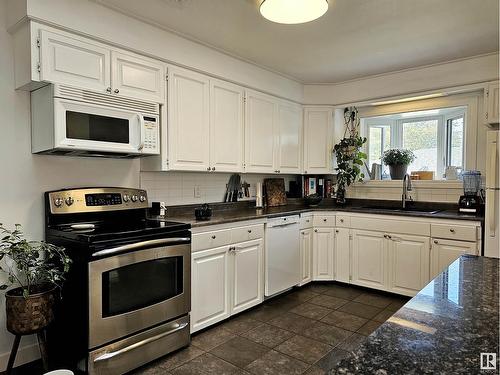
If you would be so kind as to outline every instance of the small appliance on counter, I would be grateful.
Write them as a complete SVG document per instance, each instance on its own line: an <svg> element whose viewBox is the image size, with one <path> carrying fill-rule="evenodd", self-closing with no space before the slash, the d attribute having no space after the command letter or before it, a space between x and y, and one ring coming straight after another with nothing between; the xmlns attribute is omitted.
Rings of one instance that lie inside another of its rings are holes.
<svg viewBox="0 0 500 375"><path fill-rule="evenodd" d="M471 170L473 171L464 171L462 175L463 183L464 195L460 196L458 204L459 204L459 212L462 213L473 214L477 214L481 212L482 205L483 201L479 194L481 185L481 175L480 171Z"/></svg>
<svg viewBox="0 0 500 375"><path fill-rule="evenodd" d="M196 220L202 221L206 221L211 219L210 218L212 217L212 210L207 203L206 203L201 206L202 207L195 208L195 214Z"/></svg>

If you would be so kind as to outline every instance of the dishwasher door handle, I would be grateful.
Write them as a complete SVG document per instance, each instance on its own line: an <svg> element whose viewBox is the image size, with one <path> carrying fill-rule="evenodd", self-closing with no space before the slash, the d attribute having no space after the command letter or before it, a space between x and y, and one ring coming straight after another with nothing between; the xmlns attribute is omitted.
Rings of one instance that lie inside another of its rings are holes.
<svg viewBox="0 0 500 375"><path fill-rule="evenodd" d="M299 222L286 222L288 223L273 224L269 227L271 228L275 228L284 227L292 225L299 224Z"/></svg>

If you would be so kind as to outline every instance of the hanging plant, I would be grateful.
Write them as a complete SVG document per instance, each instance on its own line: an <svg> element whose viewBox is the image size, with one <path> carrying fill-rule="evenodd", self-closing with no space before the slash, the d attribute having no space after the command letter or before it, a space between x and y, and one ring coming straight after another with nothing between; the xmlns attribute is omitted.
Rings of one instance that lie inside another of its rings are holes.
<svg viewBox="0 0 500 375"><path fill-rule="evenodd" d="M345 203L345 192L347 187L353 183L358 181L362 181L365 176L360 169L363 165L363 160L367 158L367 155L361 151L362 146L366 143L367 139L359 135L359 130L360 120L358 115L358 111L356 107L350 107L344 109L344 121L345 127L344 138L334 146L334 152L336 157L337 165L335 169L337 173L337 203Z"/></svg>

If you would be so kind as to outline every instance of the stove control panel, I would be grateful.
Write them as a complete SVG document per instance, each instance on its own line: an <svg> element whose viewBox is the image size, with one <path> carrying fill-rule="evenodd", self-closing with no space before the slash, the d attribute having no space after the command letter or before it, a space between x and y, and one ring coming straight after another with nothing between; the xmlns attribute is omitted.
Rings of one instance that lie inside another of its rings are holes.
<svg viewBox="0 0 500 375"><path fill-rule="evenodd" d="M118 210L148 208L147 192L145 190L129 188L85 188L83 189L75 189L50 192L46 193L50 211L53 214L62 214L91 212L114 211Z"/></svg>

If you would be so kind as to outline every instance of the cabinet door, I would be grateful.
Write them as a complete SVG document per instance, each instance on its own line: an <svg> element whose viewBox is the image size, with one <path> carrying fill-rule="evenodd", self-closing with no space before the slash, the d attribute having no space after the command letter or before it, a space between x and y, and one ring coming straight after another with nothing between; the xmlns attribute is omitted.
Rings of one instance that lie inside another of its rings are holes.
<svg viewBox="0 0 500 375"><path fill-rule="evenodd" d="M40 30L40 80L56 83L71 85L81 88L104 92L110 87L110 50L99 44L72 38L61 35L44 30Z"/></svg>
<svg viewBox="0 0 500 375"><path fill-rule="evenodd" d="M350 280L350 255L351 251L350 247L351 243L350 238L350 228L337 228L335 231L335 280L348 283Z"/></svg>
<svg viewBox="0 0 500 375"><path fill-rule="evenodd" d="M333 111L328 108L305 108L304 113L304 174L321 174L332 173L331 164L332 159L333 141Z"/></svg>
<svg viewBox="0 0 500 375"><path fill-rule="evenodd" d="M244 92L241 87L231 84L216 80L211 80L210 109L210 165L214 171L229 172L243 172L243 154L244 150L243 143L244 132L243 117L243 102Z"/></svg>
<svg viewBox="0 0 500 375"><path fill-rule="evenodd" d="M277 146L276 137L276 117L277 107L276 100L269 96L251 91L246 91L245 110L245 172L270 173L276 173L275 151Z"/></svg>
<svg viewBox="0 0 500 375"><path fill-rule="evenodd" d="M135 99L152 101L160 103L164 103L165 93L166 70L165 66L162 62L129 54L113 51L111 56L112 58L111 68L112 74L112 87L113 93L130 97Z"/></svg>
<svg viewBox="0 0 500 375"><path fill-rule="evenodd" d="M494 84L490 84L488 87L488 94L487 113L488 117L487 118L487 123L494 124L498 124L500 121L500 108L499 110L500 102L500 93L499 84L498 83Z"/></svg>
<svg viewBox="0 0 500 375"><path fill-rule="evenodd" d="M174 170L199 171L207 171L209 167L209 81L206 76L180 68L169 68L168 93L168 151L168 168Z"/></svg>
<svg viewBox="0 0 500 375"><path fill-rule="evenodd" d="M313 234L313 280L334 280L334 228L315 228Z"/></svg>
<svg viewBox="0 0 500 375"><path fill-rule="evenodd" d="M226 246L198 252L192 254L192 291L191 332L194 332L226 318L230 315L229 293L228 289L229 283L229 273L228 252L229 246Z"/></svg>
<svg viewBox="0 0 500 375"><path fill-rule="evenodd" d="M363 286L379 289L386 289L386 240L382 232L369 231L353 230L352 265L352 283Z"/></svg>
<svg viewBox="0 0 500 375"><path fill-rule="evenodd" d="M281 102L278 106L278 119L277 123L278 133L277 168L280 173L301 173L302 161L302 124L303 120L302 107L296 104L287 102Z"/></svg>
<svg viewBox="0 0 500 375"><path fill-rule="evenodd" d="M433 279L438 275L446 268L463 254L477 254L477 244L474 242L457 241L437 239L432 239L431 260L431 265L430 270L431 274L430 278Z"/></svg>
<svg viewBox="0 0 500 375"><path fill-rule="evenodd" d="M232 258L233 270L232 285L231 314L235 314L247 309L260 303L263 301L263 240L259 239L234 245L234 249L230 253Z"/></svg>
<svg viewBox="0 0 500 375"><path fill-rule="evenodd" d="M389 263L388 267L389 275L389 291L396 293L411 296L416 295L429 281L430 244L430 240L428 237L391 234L388 241L389 249Z"/></svg>
<svg viewBox="0 0 500 375"><path fill-rule="evenodd" d="M301 272L301 280L299 285L301 286L311 281L312 281L312 246L313 240L312 229L301 229L300 244Z"/></svg>

